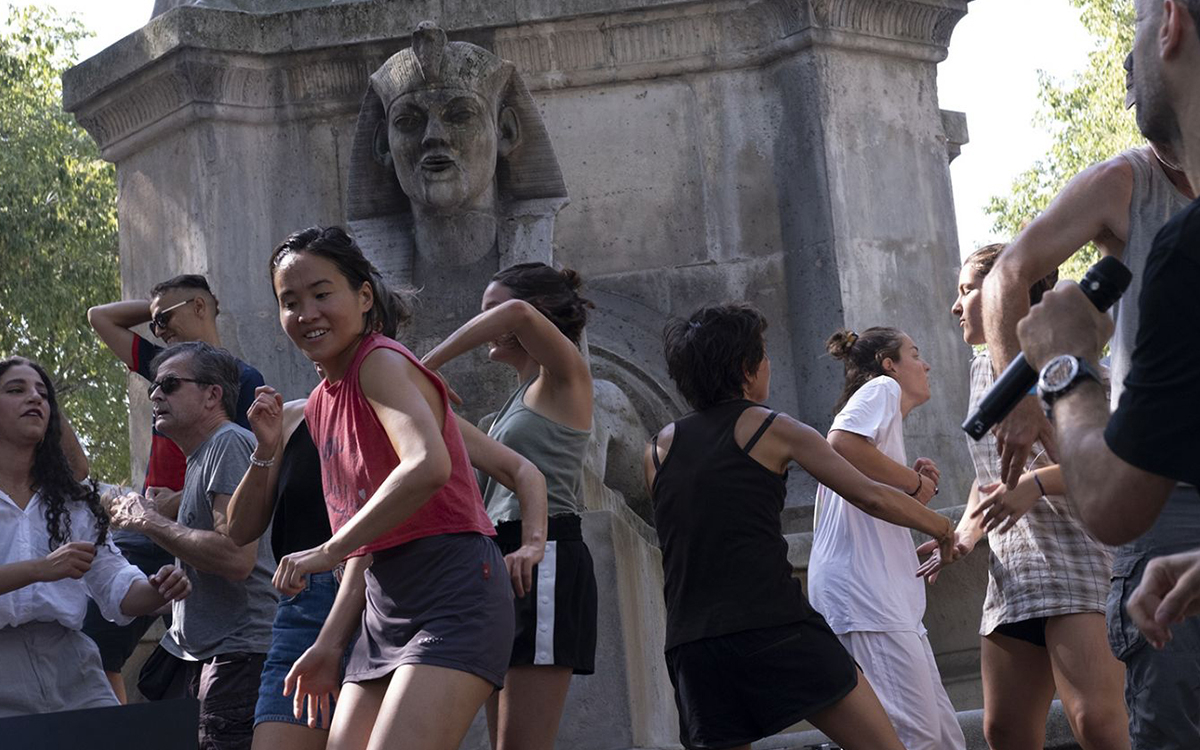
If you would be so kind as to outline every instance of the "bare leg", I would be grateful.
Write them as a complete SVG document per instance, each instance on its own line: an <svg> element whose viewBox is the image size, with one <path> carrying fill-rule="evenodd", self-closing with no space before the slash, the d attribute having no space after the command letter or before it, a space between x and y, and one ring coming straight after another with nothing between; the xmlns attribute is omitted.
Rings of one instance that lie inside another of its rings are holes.
<svg viewBox="0 0 1200 750"><path fill-rule="evenodd" d="M398 668L392 675L367 746L368 750L387 750L402 747L406 750L457 750L475 714L496 687L483 679L463 671L428 665L405 665ZM335 726L340 725L341 709L340 703L335 716Z"/></svg>
<svg viewBox="0 0 1200 750"><path fill-rule="evenodd" d="M1125 667L1112 654L1108 644L1105 617L1099 613L1080 613L1049 618L1046 629L1047 645L1055 682L1074 735L1084 750L1128 750L1130 746L1128 719L1124 698Z"/></svg>
<svg viewBox="0 0 1200 750"><path fill-rule="evenodd" d="M124 705L128 703L127 694L125 688L123 677L121 672L110 672L106 671L105 674L110 683L114 693L121 704Z"/></svg>
<svg viewBox="0 0 1200 750"><path fill-rule="evenodd" d="M860 670L858 684L849 694L832 706L809 717L809 721L832 740L847 750L905 750L872 687Z"/></svg>
<svg viewBox="0 0 1200 750"><path fill-rule="evenodd" d="M390 681L389 677L361 683L344 683L338 697L338 702L328 740L327 746L328 750L366 750Z"/></svg>
<svg viewBox="0 0 1200 750"><path fill-rule="evenodd" d="M488 700L489 735L496 750L553 750L556 737L572 674L571 668L554 666L520 666L509 669L505 681L505 689Z"/></svg>
<svg viewBox="0 0 1200 750"><path fill-rule="evenodd" d="M306 726L281 722L263 722L254 727L252 750L325 750L330 731L321 729L311 729Z"/></svg>
<svg viewBox="0 0 1200 750"><path fill-rule="evenodd" d="M981 660L984 698L984 733L991 750L1030 750L1043 748L1046 719L1055 689L1053 675L1047 650L1025 641L997 634L981 638Z"/></svg>

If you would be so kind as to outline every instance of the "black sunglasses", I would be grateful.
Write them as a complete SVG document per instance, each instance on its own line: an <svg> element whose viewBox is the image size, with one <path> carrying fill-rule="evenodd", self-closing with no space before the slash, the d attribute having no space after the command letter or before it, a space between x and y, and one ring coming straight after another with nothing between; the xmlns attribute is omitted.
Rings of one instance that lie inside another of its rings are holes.
<svg viewBox="0 0 1200 750"><path fill-rule="evenodd" d="M154 336L159 336L160 332L168 325L175 310L193 301L196 298L192 298L180 302L160 312L153 316L149 324L150 331Z"/></svg>
<svg viewBox="0 0 1200 750"><path fill-rule="evenodd" d="M153 394L156 389L161 389L164 395L171 395L179 389L181 383L187 382L205 385L213 385L211 382L188 378L184 378L173 375L168 375L149 384L147 392L148 397L152 398Z"/></svg>

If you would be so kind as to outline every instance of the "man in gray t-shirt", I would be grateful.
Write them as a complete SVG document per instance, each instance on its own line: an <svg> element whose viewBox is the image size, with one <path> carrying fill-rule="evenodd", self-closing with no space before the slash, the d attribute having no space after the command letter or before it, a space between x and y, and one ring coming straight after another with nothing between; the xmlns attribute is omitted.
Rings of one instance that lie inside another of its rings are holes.
<svg viewBox="0 0 1200 750"><path fill-rule="evenodd" d="M188 342L165 349L153 362L154 380L149 390L156 429L174 441L187 456L187 469L177 522L158 513L153 503L134 493L122 497L113 509L113 524L144 533L176 557L192 582L192 596L172 606L173 623L161 644L166 651L184 661L189 692L200 701L200 750L250 749L260 673L269 647L277 596L270 581L275 567L267 533L254 543L239 547L225 533L228 504L248 466L256 443L252 434L231 421L238 397L239 373L238 363L229 353L201 342Z"/></svg>

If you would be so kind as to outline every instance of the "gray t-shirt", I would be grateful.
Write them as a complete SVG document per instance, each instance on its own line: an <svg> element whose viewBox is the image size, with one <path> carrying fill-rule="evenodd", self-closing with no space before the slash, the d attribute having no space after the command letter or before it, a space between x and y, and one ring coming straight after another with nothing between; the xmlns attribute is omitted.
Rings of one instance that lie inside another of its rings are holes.
<svg viewBox="0 0 1200 750"><path fill-rule="evenodd" d="M162 641L163 648L177 657L188 660L203 661L220 654L238 652L266 654L270 646L272 625L277 603L277 594L272 584L275 563L271 552L269 531L258 540L256 564L251 574L245 581L231 582L216 574L202 572L181 560L176 562L189 576L193 589L189 597L172 605L172 624ZM178 517L180 523L192 529L213 530L213 495L232 495L246 471L256 443L252 432L227 421L187 458L187 466Z"/></svg>

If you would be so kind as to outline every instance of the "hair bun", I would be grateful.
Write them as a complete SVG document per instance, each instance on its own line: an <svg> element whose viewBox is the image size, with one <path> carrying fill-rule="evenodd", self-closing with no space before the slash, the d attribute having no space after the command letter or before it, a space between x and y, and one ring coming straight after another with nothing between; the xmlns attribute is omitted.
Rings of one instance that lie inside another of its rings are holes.
<svg viewBox="0 0 1200 750"><path fill-rule="evenodd" d="M583 282L582 276L576 271L570 268L563 268L558 272L566 285L573 291L577 292L582 288Z"/></svg>
<svg viewBox="0 0 1200 750"><path fill-rule="evenodd" d="M843 360L849 357L850 351L859 338L858 334L848 329L841 329L834 333L826 342L826 349L828 353L836 359Z"/></svg>

